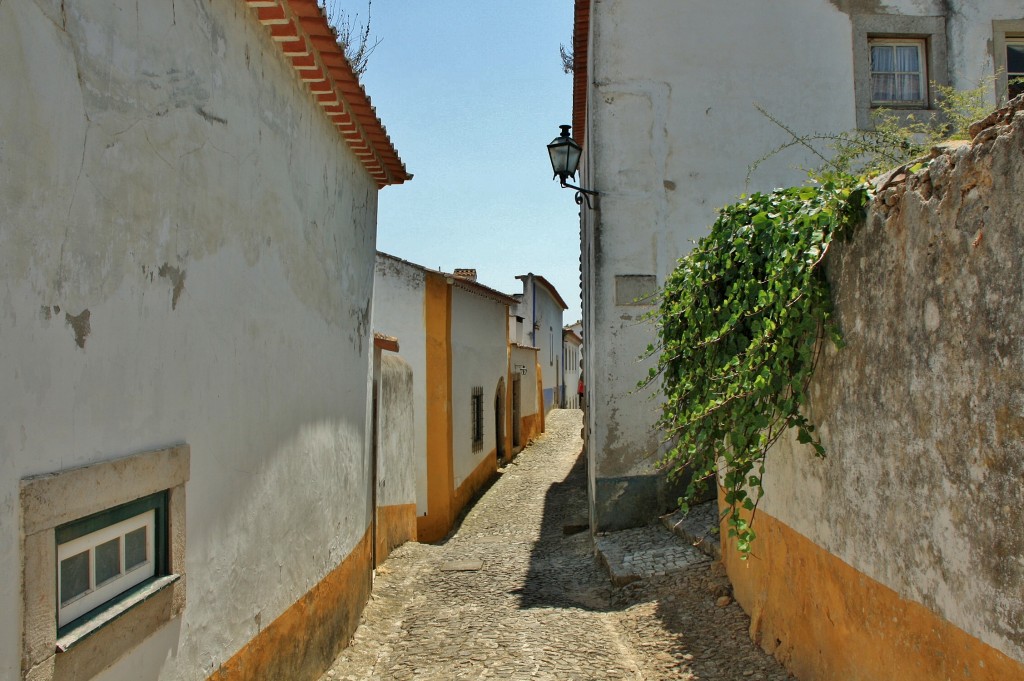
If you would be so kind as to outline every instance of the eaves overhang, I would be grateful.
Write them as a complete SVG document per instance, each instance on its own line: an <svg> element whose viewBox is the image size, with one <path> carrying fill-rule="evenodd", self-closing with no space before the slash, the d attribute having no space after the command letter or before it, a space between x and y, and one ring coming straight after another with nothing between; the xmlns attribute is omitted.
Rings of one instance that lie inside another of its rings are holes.
<svg viewBox="0 0 1024 681"><path fill-rule="evenodd" d="M573 96L572 129L573 139L583 147L586 135L588 74L589 39L591 10L591 0L576 0L574 10L573 49Z"/></svg>
<svg viewBox="0 0 1024 681"><path fill-rule="evenodd" d="M406 169L368 97L339 45L336 31L330 26L325 13L316 0L240 0L268 31L281 56L289 63L323 112L335 126L343 139L379 187L404 183L413 177Z"/></svg>

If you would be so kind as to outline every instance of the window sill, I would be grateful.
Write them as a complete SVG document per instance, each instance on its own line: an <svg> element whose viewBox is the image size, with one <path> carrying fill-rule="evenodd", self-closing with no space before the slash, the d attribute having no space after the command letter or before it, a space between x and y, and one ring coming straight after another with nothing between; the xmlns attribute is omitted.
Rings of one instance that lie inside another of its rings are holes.
<svg viewBox="0 0 1024 681"><path fill-rule="evenodd" d="M72 627L70 623L67 631L57 639L56 649L58 653L66 652L99 630L116 620L134 607L148 600L180 579L180 575L175 574L158 577L141 585L130 591L117 602L103 609L91 617L86 616L81 623Z"/></svg>

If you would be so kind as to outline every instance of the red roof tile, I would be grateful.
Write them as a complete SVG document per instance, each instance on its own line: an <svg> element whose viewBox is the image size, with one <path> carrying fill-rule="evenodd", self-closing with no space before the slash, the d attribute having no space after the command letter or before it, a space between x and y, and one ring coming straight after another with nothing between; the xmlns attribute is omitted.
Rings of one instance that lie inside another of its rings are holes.
<svg viewBox="0 0 1024 681"><path fill-rule="evenodd" d="M407 171L369 99L338 44L336 34L316 0L240 0L254 11L254 17L267 28L282 54L291 64L300 80L306 83L315 100L338 128L342 136L380 187L403 183L413 177Z"/></svg>

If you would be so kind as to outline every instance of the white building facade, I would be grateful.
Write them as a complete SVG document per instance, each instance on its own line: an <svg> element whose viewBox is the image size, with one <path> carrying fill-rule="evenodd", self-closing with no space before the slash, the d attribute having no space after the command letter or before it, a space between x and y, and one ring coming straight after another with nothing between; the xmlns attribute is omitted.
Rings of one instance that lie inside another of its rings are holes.
<svg viewBox="0 0 1024 681"><path fill-rule="evenodd" d="M1005 67L1017 65L1024 48L1024 11L1012 0L855 2L840 0L782 0L765 4L728 0L711 5L679 0L576 0L573 137L584 146L581 186L601 192L594 210L582 206L583 303L587 348L585 368L592 530L601 531L638 525L674 506L679 490L668 486L655 468L665 449L656 427L658 403L636 387L653 362L641 359L654 337L653 325L643 317L652 307L649 297L714 221L717 209L743 193L806 182L800 165L813 166L818 160L800 146L766 160L748 177L748 167L791 138L757 109L757 105L798 133L842 131L870 125L870 111L883 105L921 116L936 110L933 81L966 89L995 77L988 94L993 103L1005 97Z"/></svg>
<svg viewBox="0 0 1024 681"><path fill-rule="evenodd" d="M447 534L460 510L512 452L512 411L509 369L508 309L516 300L465 277L429 269L384 253L378 253L375 270L373 324L375 331L397 338L402 358L413 367L414 446L410 454L416 474L416 505L418 536L421 541L437 541Z"/></svg>
<svg viewBox="0 0 1024 681"><path fill-rule="evenodd" d="M0 612L0 679L196 680L232 674L231 678L310 678L320 674L354 630L370 587L369 401L372 346L369 323L378 189L408 178L353 73L329 48L313 48L314 36L331 32L318 10L299 23L295 3L263 3L258 13L243 2L169 4L102 1L65 7L52 3L2 3L0 13L0 354ZM300 77L284 46L300 46L321 68L318 78ZM343 109L366 111L340 130L317 93ZM274 14L275 37L264 19Z"/></svg>
<svg viewBox="0 0 1024 681"><path fill-rule="evenodd" d="M519 303L510 320L510 333L519 335L517 342L537 349L537 362L542 386L543 414L560 405L563 385L562 369L563 365L561 346L562 315L567 306L553 285L544 276L529 274L516 276L523 283L523 293L514 295Z"/></svg>

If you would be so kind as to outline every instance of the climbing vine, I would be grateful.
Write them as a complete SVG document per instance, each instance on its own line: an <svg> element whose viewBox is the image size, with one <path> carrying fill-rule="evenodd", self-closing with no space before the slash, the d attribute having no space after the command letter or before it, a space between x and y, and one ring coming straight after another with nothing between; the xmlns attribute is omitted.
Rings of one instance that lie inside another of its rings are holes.
<svg viewBox="0 0 1024 681"><path fill-rule="evenodd" d="M674 474L690 474L681 508L702 497L716 474L724 489L728 532L745 558L756 535L740 510L754 511L763 494L762 479L766 452L785 430L795 427L799 441L811 445L820 456L825 451L801 410L823 333L840 347L841 336L831 319L831 296L821 265L834 239L862 218L868 195L868 186L848 177L815 186L784 189L750 195L721 210L710 232L678 266L664 286L656 314L658 342L647 350L659 358L643 385L660 381L664 400L659 422L671 445L662 463Z"/></svg>

